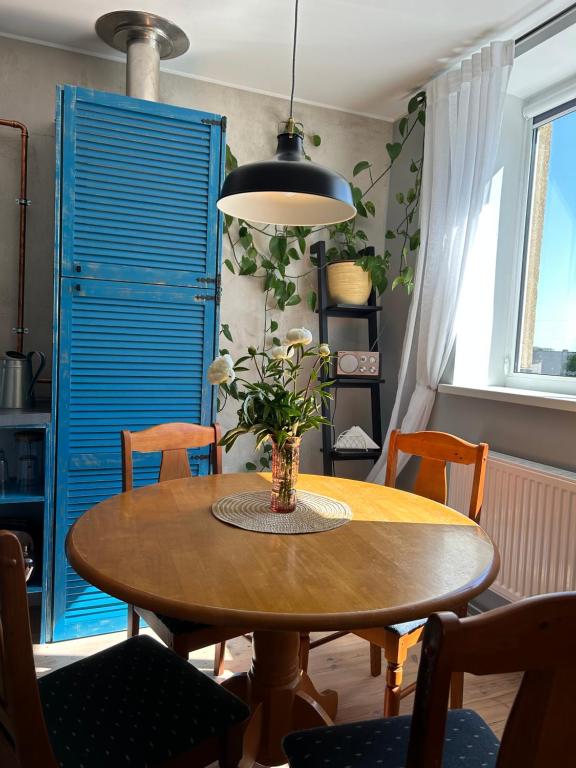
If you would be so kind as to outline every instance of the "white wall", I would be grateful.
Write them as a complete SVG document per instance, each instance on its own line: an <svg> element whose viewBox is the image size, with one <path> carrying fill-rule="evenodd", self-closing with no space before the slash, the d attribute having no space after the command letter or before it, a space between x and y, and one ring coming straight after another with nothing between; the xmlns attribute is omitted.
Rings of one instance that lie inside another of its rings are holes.
<svg viewBox="0 0 576 768"><path fill-rule="evenodd" d="M31 329L24 348L51 352L52 320L54 145L54 105L56 84L69 83L114 92L124 92L124 65L115 62L0 37L0 117L23 121L31 131L30 150L29 195L33 203L29 209L26 325ZM164 73L161 79L161 97L164 102L218 113L228 116L228 142L241 163L271 156L274 151L277 122L286 117L287 101ZM306 130L322 135L322 145L312 153L315 159L349 176L355 163L365 158L379 166L385 158L385 143L391 140L392 127L389 123L307 105L296 105L296 117L304 123ZM11 332L16 316L17 208L14 202L18 189L18 133L5 128L0 130L0 352L15 346ZM243 350L247 344L260 343L263 320L263 297L258 280L233 275L223 269L222 321L229 324L235 336L235 345L227 344L233 353ZM369 424L369 411L367 401L350 391L341 393L338 409L342 428L354 423ZM379 215L366 228L376 246L382 249L388 185L384 182L373 193ZM296 325L306 325L317 334L317 318L306 308L299 306L276 316L282 331ZM340 321L335 327L334 348L354 348L365 344L357 325L347 325ZM320 471L319 435L308 435L303 446L303 466L311 471ZM225 469L240 468L251 455L250 441L246 439L226 460ZM233 424L234 410L232 406L221 417L225 428Z"/></svg>

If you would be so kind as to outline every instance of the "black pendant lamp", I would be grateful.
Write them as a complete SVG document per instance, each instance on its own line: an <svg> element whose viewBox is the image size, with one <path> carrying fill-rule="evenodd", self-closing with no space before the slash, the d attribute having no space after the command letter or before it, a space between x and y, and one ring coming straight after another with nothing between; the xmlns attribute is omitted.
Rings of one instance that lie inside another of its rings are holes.
<svg viewBox="0 0 576 768"><path fill-rule="evenodd" d="M232 171L225 179L217 205L221 211L236 218L258 223L292 226L309 226L333 224L351 219L356 215L349 183L343 176L306 159L303 146L303 138L297 130L293 117L293 104L295 80L295 64L299 0L295 0L295 10L290 107L290 115L283 132L279 133L277 152L271 160L243 165Z"/></svg>

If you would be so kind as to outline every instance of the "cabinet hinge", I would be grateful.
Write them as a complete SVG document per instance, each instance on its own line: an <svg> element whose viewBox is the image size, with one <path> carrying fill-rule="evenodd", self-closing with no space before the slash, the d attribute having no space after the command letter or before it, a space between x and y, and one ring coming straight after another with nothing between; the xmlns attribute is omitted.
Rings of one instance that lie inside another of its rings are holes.
<svg viewBox="0 0 576 768"><path fill-rule="evenodd" d="M220 125L223 131L226 131L227 123L227 119L224 115L221 119L215 119L205 118L200 121L206 125Z"/></svg>
<svg viewBox="0 0 576 768"><path fill-rule="evenodd" d="M221 278L221 273L219 273L216 277L215 283L216 287L216 304L220 306L221 300L222 291Z"/></svg>
<svg viewBox="0 0 576 768"><path fill-rule="evenodd" d="M215 301L216 299L215 295L207 294L196 294L193 298L195 302L202 302Z"/></svg>

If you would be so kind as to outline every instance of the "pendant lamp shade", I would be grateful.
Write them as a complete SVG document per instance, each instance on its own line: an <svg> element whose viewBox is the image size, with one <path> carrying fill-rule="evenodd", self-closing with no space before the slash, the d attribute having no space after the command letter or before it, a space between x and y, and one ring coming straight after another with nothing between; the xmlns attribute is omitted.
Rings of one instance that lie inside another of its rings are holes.
<svg viewBox="0 0 576 768"><path fill-rule="evenodd" d="M232 171L225 179L217 205L221 211L236 218L258 223L292 226L310 226L335 224L353 218L356 214L349 183L344 177L305 158L302 136L296 132L284 132L279 135L277 152L271 160L243 165Z"/></svg>

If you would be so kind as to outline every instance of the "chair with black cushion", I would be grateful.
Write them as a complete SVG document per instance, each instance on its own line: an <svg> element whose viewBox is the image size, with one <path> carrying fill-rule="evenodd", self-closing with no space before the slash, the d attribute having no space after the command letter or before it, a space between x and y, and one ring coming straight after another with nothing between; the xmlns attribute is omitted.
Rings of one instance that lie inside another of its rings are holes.
<svg viewBox="0 0 576 768"><path fill-rule="evenodd" d="M292 733L284 739L284 748L291 768L448 768L557 768L576 765L573 733L576 710L576 592L534 597L479 616L462 619L451 613L435 614L427 621L417 682L414 714ZM449 690L453 672L481 675L523 672L523 677L500 741L477 712L466 709L448 709Z"/></svg>
<svg viewBox="0 0 576 768"><path fill-rule="evenodd" d="M162 452L162 457L158 482L191 477L188 449L210 447L211 467L213 474L222 474L222 451L219 443L221 435L220 426L216 423L209 427L184 423L165 423L138 432L122 431L123 491L133 489L133 453L145 453ZM138 636L141 616L170 649L186 660L191 652L215 644L214 675L222 675L224 669L225 641L244 633L235 628L218 627L190 622L155 613L133 605L128 605L128 637Z"/></svg>
<svg viewBox="0 0 576 768"><path fill-rule="evenodd" d="M249 711L244 703L152 638L145 636L133 638L36 679L29 621L22 551L18 539L9 531L0 531L0 755L2 768L92 768L205 766L217 760L222 767L237 766L242 750L242 731Z"/></svg>

